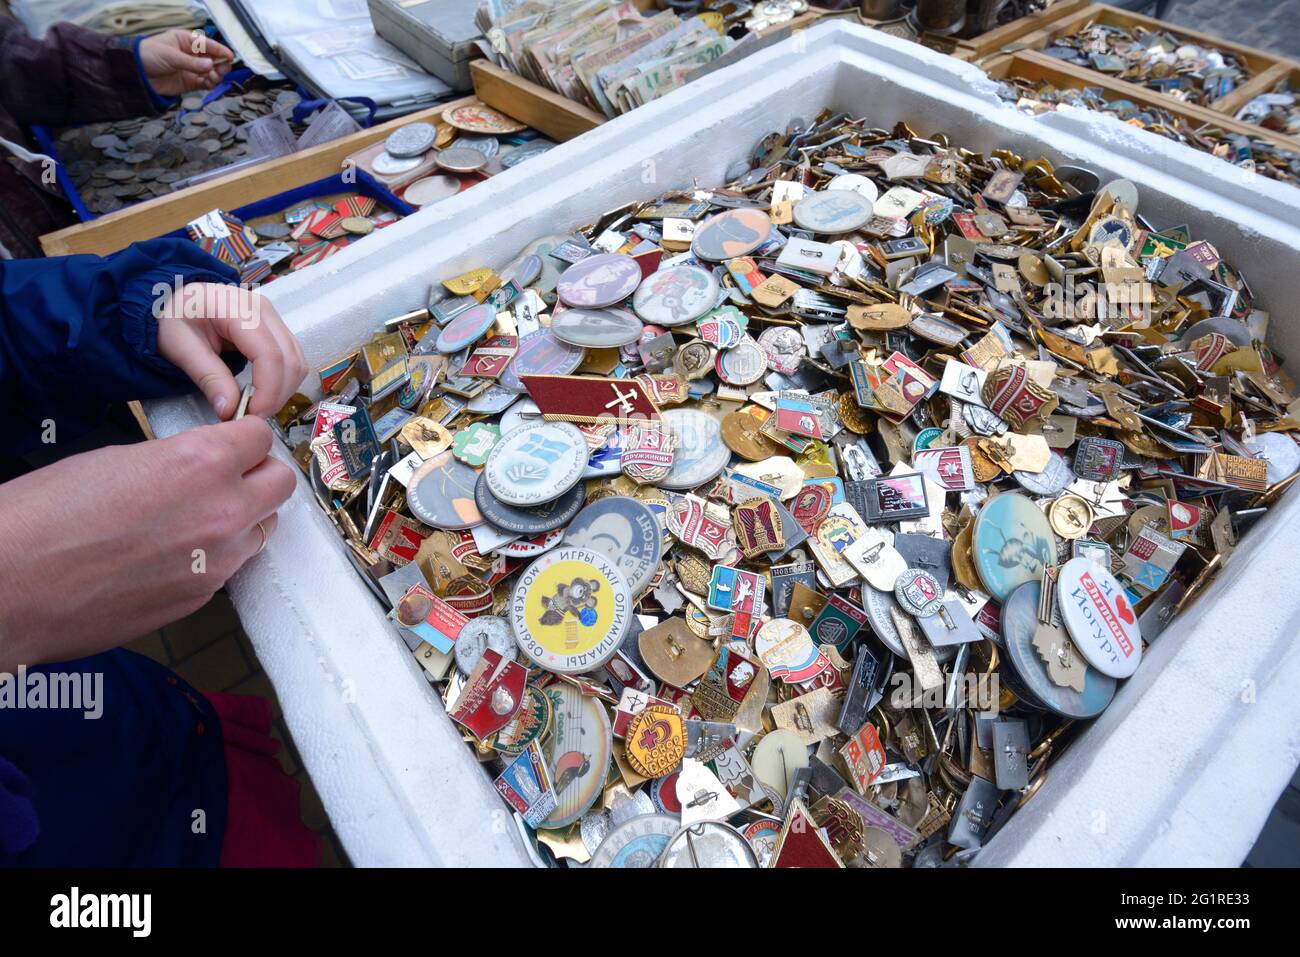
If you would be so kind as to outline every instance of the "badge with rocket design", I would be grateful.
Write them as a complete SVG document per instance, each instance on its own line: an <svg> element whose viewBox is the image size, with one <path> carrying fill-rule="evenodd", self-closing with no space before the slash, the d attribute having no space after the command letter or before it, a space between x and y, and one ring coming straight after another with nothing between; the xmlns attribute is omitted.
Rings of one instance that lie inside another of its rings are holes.
<svg viewBox="0 0 1300 957"><path fill-rule="evenodd" d="M538 745L534 740L495 780L493 785L510 806L518 812L529 826L536 828L556 809L556 799L549 772Z"/></svg>

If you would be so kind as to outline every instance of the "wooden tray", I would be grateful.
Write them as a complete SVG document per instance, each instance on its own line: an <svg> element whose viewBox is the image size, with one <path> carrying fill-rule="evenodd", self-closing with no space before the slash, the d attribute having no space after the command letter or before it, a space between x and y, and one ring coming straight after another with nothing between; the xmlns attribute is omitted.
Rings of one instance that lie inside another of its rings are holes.
<svg viewBox="0 0 1300 957"><path fill-rule="evenodd" d="M571 139L609 120L605 115L536 83L500 67L485 59L471 61L470 69L475 92L482 101L561 142ZM760 37L801 29L817 21L823 15L818 11L810 11L789 22L777 25L762 33ZM655 10L654 0L638 0L638 6L646 10Z"/></svg>
<svg viewBox="0 0 1300 957"><path fill-rule="evenodd" d="M445 109L475 102L475 97L467 97L367 128L345 137L204 182L171 194L138 203L93 220L43 235L39 240L47 257L83 253L105 255L116 252L137 241L151 239L184 226L193 219L216 208L231 209L252 203L339 172L345 157L384 138L399 126L419 120L437 122Z"/></svg>
<svg viewBox="0 0 1300 957"><path fill-rule="evenodd" d="M542 86L506 70L485 59L476 59L469 64L475 92L484 103L540 131L558 142L569 140L605 122L605 116Z"/></svg>
<svg viewBox="0 0 1300 957"><path fill-rule="evenodd" d="M1234 114L1254 97L1260 94L1270 92L1283 80L1289 80L1292 89L1300 89L1300 64L1283 60L1216 102L1213 108L1217 111L1221 111L1230 115Z"/></svg>
<svg viewBox="0 0 1300 957"><path fill-rule="evenodd" d="M1144 106L1160 108L1186 120L1195 127L1208 125L1255 137L1300 154L1300 140L1233 119L1230 115L1209 108L1187 103L1154 91L1049 57L1034 50L1025 50L1013 54L998 56L984 65L985 71L993 79L1019 78L1037 83L1045 82L1061 88L1081 89L1085 87L1098 87L1110 98L1127 99Z"/></svg>
<svg viewBox="0 0 1300 957"><path fill-rule="evenodd" d="M1013 42L1013 46L1020 49L1040 51L1057 39L1076 33L1091 22L1119 27L1137 26L1170 33L1198 44L1214 47L1238 55L1250 76L1238 89L1208 106L1220 113L1231 113L1257 92L1270 87L1287 72L1280 65L1296 66L1289 61L1266 52L1192 29L1098 3L1094 3L1045 25L1043 28L1022 35ZM1187 105L1177 98L1101 72L1068 64L1062 64L1091 74L1110 84L1123 84L1130 99L1139 100L1136 91L1161 97L1161 103Z"/></svg>

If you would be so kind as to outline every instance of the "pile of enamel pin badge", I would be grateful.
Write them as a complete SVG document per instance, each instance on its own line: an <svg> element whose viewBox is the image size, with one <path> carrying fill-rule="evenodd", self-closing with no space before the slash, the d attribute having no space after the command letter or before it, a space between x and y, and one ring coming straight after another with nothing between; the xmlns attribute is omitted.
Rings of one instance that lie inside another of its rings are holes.
<svg viewBox="0 0 1300 957"><path fill-rule="evenodd" d="M999 83L999 95L1027 113L1038 114L1066 106L1110 114L1123 122L1210 154L1240 168L1293 185L1300 185L1300 155L1267 139L1226 130L1213 123L1195 123L1161 107L1138 103L1126 98L1110 98L1100 87L1086 86L1076 89L1018 77L1008 77ZM1271 129L1286 121L1285 114L1271 103L1296 99L1292 94L1266 94L1255 98L1237 116ZM1300 126L1300 110L1295 110L1296 122Z"/></svg>
<svg viewBox="0 0 1300 957"><path fill-rule="evenodd" d="M1090 23L1077 33L1055 39L1042 51L1048 56L1114 76L1191 103L1207 106L1230 93L1251 77L1252 71L1238 54L1192 41L1176 33L1151 30L1139 25L1128 27L1099 23Z"/></svg>
<svg viewBox="0 0 1300 957"><path fill-rule="evenodd" d="M968 861L1038 789L1055 760L1139 668L1144 650L1199 593L1300 466L1292 383L1265 342L1269 314L1209 237L1144 216L1135 185L1001 150L986 155L841 115L766 135L718 188L698 187L623 206L572 232L534 239L513 260L438 279L426 307L401 316L320 372L323 399L294 398L276 420L363 577L428 676L540 861L569 866L934 867Z"/></svg>
<svg viewBox="0 0 1300 957"><path fill-rule="evenodd" d="M400 215L368 196L358 193L344 193L298 203L276 214L259 217L247 223L218 208L188 223L186 235L203 249L239 271L241 284L267 283L281 275L309 266L341 251L352 242L400 220Z"/></svg>

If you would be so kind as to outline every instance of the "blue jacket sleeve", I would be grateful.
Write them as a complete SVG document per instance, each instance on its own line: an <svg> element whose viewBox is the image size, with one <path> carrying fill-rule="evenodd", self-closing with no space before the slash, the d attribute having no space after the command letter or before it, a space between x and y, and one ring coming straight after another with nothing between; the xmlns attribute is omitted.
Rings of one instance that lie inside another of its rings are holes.
<svg viewBox="0 0 1300 957"><path fill-rule="evenodd" d="M44 420L55 420L61 434L92 417L110 403L183 394L194 387L185 374L158 353L155 303L179 282L237 282L238 273L185 239L158 239L136 244L106 258L84 255L39 260L0 261L0 406L17 415L18 429L0 430L0 449L20 454L38 446Z"/></svg>

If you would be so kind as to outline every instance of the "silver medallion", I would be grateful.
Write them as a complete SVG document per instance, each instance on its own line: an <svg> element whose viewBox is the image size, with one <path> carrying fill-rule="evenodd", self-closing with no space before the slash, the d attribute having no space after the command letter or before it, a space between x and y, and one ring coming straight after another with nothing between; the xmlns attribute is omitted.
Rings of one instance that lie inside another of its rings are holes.
<svg viewBox="0 0 1300 957"><path fill-rule="evenodd" d="M1076 477L1059 453L1052 452L1047 467L1040 473L1034 473L1017 470L1011 474L1024 489L1032 494L1043 496L1052 496L1061 491L1074 481Z"/></svg>
<svg viewBox="0 0 1300 957"><path fill-rule="evenodd" d="M509 622L504 618L488 615L474 618L464 625L456 639L453 649L457 668L465 676L472 672L487 649L495 650L506 661L517 660L518 650Z"/></svg>
<svg viewBox="0 0 1300 957"><path fill-rule="evenodd" d="M385 150L390 156L401 159L418 157L433 147L437 136L436 128L431 124L423 122L413 122L400 127L388 136L385 141Z"/></svg>
<svg viewBox="0 0 1300 957"><path fill-rule="evenodd" d="M667 477L654 484L671 489L689 489L715 478L729 462L731 451L722 441L720 425L716 419L704 412L692 409L669 409L660 414L664 424L677 440L672 468Z"/></svg>
<svg viewBox="0 0 1300 957"><path fill-rule="evenodd" d="M622 308L593 309L581 308L571 308L555 312L549 328L557 339L573 345L591 348L615 348L640 341L644 328L642 322L632 313Z"/></svg>

